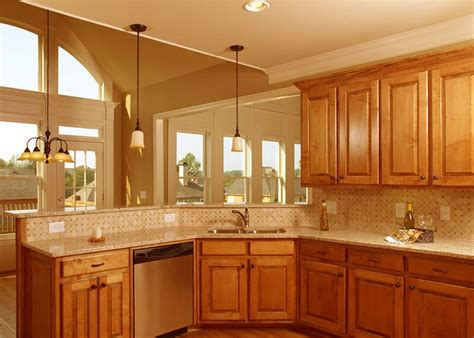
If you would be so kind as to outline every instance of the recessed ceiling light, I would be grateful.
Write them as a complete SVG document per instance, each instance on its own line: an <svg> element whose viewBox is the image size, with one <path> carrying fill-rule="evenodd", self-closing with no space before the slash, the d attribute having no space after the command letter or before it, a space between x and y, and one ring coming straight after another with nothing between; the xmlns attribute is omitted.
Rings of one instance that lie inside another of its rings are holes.
<svg viewBox="0 0 474 338"><path fill-rule="evenodd" d="M263 0L253 0L248 2L244 5L244 9L247 11L252 12L261 12L269 8L270 6L268 2Z"/></svg>

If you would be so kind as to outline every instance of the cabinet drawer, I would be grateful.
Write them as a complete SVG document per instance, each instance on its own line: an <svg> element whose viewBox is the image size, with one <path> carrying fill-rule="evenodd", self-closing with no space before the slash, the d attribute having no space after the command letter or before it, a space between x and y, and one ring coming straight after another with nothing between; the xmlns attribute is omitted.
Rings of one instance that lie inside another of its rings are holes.
<svg viewBox="0 0 474 338"><path fill-rule="evenodd" d="M403 256L398 255L394 254L374 252L355 250L349 250L349 263L354 264L361 265L371 267L384 269L400 271L404 271L404 263Z"/></svg>
<svg viewBox="0 0 474 338"><path fill-rule="evenodd" d="M301 242L301 254L305 256L309 256L324 259L339 261L344 262L346 258L345 255L345 247L328 243L326 243L315 241L305 240Z"/></svg>
<svg viewBox="0 0 474 338"><path fill-rule="evenodd" d="M247 250L246 247L246 241L237 241L221 240L216 241L201 241L201 255L246 255Z"/></svg>
<svg viewBox="0 0 474 338"><path fill-rule="evenodd" d="M250 254L253 255L293 255L295 251L295 245L294 241L288 240L266 240L262 241L250 241Z"/></svg>
<svg viewBox="0 0 474 338"><path fill-rule="evenodd" d="M474 283L474 265L456 262L428 259L429 258L408 257L408 270L410 273L450 279Z"/></svg>
<svg viewBox="0 0 474 338"><path fill-rule="evenodd" d="M76 256L65 258L61 260L61 277L65 277L77 275L93 273L108 270L128 267L129 263L129 254L128 250L121 250L123 251L106 252L89 255Z"/></svg>

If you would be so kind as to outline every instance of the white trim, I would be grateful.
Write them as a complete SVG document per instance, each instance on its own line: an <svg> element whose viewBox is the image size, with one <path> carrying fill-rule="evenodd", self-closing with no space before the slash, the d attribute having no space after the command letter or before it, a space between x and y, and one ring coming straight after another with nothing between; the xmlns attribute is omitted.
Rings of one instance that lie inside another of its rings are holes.
<svg viewBox="0 0 474 338"><path fill-rule="evenodd" d="M272 84L339 69L417 52L466 41L474 40L474 14L465 16L401 33L366 42L340 49L309 57L268 68L265 71L269 78L269 83Z"/></svg>

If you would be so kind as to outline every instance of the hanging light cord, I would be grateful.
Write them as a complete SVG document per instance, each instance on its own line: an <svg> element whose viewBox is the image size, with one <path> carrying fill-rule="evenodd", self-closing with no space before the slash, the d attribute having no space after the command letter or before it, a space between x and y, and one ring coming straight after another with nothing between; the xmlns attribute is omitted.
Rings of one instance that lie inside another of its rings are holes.
<svg viewBox="0 0 474 338"><path fill-rule="evenodd" d="M139 95L139 80L140 74L139 70L140 58L140 53L139 44L140 38L139 40L140 33L141 32L137 31L137 118L136 125L138 129L140 125L139 116L139 102L140 104Z"/></svg>
<svg viewBox="0 0 474 338"><path fill-rule="evenodd" d="M238 54L239 52L237 48L236 50L236 134L239 134L238 120L239 114L239 98L238 94L239 90L239 69L238 67L239 63Z"/></svg>
<svg viewBox="0 0 474 338"><path fill-rule="evenodd" d="M48 9L47 14L47 28L46 49L46 75L45 73L46 79L46 130L49 131L49 64L50 42L50 12Z"/></svg>

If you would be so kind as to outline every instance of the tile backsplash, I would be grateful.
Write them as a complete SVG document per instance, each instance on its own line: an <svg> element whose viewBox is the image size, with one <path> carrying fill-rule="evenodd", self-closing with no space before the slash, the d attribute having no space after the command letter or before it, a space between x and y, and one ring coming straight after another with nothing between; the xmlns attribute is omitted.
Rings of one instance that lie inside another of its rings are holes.
<svg viewBox="0 0 474 338"><path fill-rule="evenodd" d="M360 230L384 233L389 233L397 227L397 223L403 223L403 218L395 218L395 203L400 202L414 201L414 219L418 221L418 215L431 215L433 219L433 227L437 225L437 236L445 238L474 240L474 189L440 188L410 188L364 187L359 188L349 187L326 187L313 189L313 203L319 205L322 199L337 202L337 214L329 214L330 228ZM450 221L441 221L440 216L440 206L450 206Z"/></svg>

